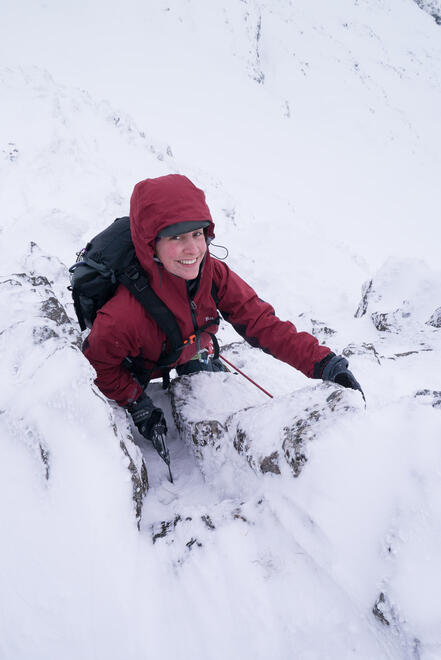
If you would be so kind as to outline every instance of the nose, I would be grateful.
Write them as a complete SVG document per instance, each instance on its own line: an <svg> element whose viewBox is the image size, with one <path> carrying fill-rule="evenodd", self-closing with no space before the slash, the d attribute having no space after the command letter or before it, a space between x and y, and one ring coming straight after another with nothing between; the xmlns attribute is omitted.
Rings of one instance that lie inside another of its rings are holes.
<svg viewBox="0 0 441 660"><path fill-rule="evenodd" d="M190 237L186 237L186 239L184 243L184 250L189 253L194 254L198 252L198 247L197 238L192 236L188 236Z"/></svg>

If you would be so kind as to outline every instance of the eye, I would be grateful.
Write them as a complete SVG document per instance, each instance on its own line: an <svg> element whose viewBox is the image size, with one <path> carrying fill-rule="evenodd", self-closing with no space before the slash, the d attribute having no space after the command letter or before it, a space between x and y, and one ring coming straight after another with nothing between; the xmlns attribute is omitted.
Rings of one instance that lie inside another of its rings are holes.
<svg viewBox="0 0 441 660"><path fill-rule="evenodd" d="M201 230L197 230L193 232L193 237L195 238L199 237L203 235L203 231Z"/></svg>
<svg viewBox="0 0 441 660"><path fill-rule="evenodd" d="M175 235L177 236L173 236L169 237L170 242L171 241L175 241L180 239L182 237L179 235Z"/></svg>

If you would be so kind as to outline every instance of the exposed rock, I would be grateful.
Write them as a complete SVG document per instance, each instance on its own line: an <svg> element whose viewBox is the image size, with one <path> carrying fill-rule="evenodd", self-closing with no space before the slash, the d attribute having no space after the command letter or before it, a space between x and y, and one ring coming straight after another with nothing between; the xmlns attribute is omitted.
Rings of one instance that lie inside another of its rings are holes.
<svg viewBox="0 0 441 660"><path fill-rule="evenodd" d="M241 507L236 507L232 512L232 516L234 520L239 520L248 524L250 524L250 522L246 517L243 512Z"/></svg>
<svg viewBox="0 0 441 660"><path fill-rule="evenodd" d="M54 321L56 325L61 326L70 323L69 319L63 307L59 302L54 296L51 296L41 303L41 309L43 316L49 319Z"/></svg>
<svg viewBox="0 0 441 660"><path fill-rule="evenodd" d="M26 317L24 321L30 328L32 340L35 344L40 344L55 338L63 339L78 347L82 346L80 334L71 322L63 306L56 297L49 281L45 276L25 273L18 273L9 276L0 278L0 286L2 290L2 295L7 298L10 288L11 303L10 307L12 316L12 310L19 312L26 308ZM18 299L13 291L20 286L20 295Z"/></svg>
<svg viewBox="0 0 441 660"><path fill-rule="evenodd" d="M271 472L275 474L280 474L280 469L278 464L279 458L279 452L276 451L271 454L260 461L260 468L262 473Z"/></svg>
<svg viewBox="0 0 441 660"><path fill-rule="evenodd" d="M367 355L373 358L379 364L381 364L380 356L375 347L373 343L367 343L363 342L361 345L355 344L350 344L342 350L342 355L348 358L354 355Z"/></svg>
<svg viewBox="0 0 441 660"><path fill-rule="evenodd" d="M176 515L173 520L166 521L162 521L151 526L152 540L154 544L160 539L167 537L170 533L182 519L180 515Z"/></svg>
<svg viewBox="0 0 441 660"><path fill-rule="evenodd" d="M215 526L210 517L208 514L201 516L201 519L209 529L214 530L215 528Z"/></svg>
<svg viewBox="0 0 441 660"><path fill-rule="evenodd" d="M318 321L311 318L312 330L312 334L316 337L322 341L322 343L326 343L327 339L336 333L336 331L327 326L324 322Z"/></svg>
<svg viewBox="0 0 441 660"><path fill-rule="evenodd" d="M298 477L308 459L307 451L308 444L315 439L318 433L323 431L318 423L321 421L326 424L331 414L337 411L339 415L355 409L346 402L346 392L340 388L331 392L326 398L324 403L317 402L313 407L306 407L302 414L297 417L294 422L289 426L284 427L283 431L284 435L283 448L285 458L293 473L294 477Z"/></svg>
<svg viewBox="0 0 441 660"><path fill-rule="evenodd" d="M45 467L45 476L46 480L49 480L50 473L49 456L49 451L40 443L39 442L40 453L42 461Z"/></svg>
<svg viewBox="0 0 441 660"><path fill-rule="evenodd" d="M390 606L383 592L381 592L378 597L373 607L372 611L374 615L383 625L390 626L391 620L392 619Z"/></svg>
<svg viewBox="0 0 441 660"><path fill-rule="evenodd" d="M362 285L362 298L357 309L355 313L355 318L360 318L366 314L368 308L369 300L373 285L373 281L372 279Z"/></svg>
<svg viewBox="0 0 441 660"><path fill-rule="evenodd" d="M214 521L211 514L205 513L201 515L186 515L185 511L173 512L168 519L152 523L146 529L152 540L152 545L167 546L167 558L175 568L181 567L194 552L203 547L213 543L216 532L224 526L228 527L232 525L251 526L255 524L253 518L255 514L254 505L248 506L243 502L236 503L226 500L224 504L216 509L216 520ZM250 509L252 513L245 512L244 509ZM166 558L161 554L162 559Z"/></svg>
<svg viewBox="0 0 441 660"><path fill-rule="evenodd" d="M23 444L27 447L34 459L39 473L44 481L49 481L51 473L50 450L45 439L32 424L27 423L25 419L17 417L9 411L0 411L5 415L5 419L10 436L16 441Z"/></svg>
<svg viewBox="0 0 441 660"><path fill-rule="evenodd" d="M245 457L248 463L253 470L264 474L270 472L276 474L280 474L279 459L279 451L276 450L265 455L260 455L256 456L251 450L252 442L252 437L247 430L241 427L240 421L234 429L234 417L231 422L231 428L228 428L228 419L226 430L233 439L233 445L237 452Z"/></svg>
<svg viewBox="0 0 441 660"><path fill-rule="evenodd" d="M438 0L414 0L419 7L424 11L434 18L435 22L439 25L441 25L441 2Z"/></svg>
<svg viewBox="0 0 441 660"><path fill-rule="evenodd" d="M205 447L208 445L212 447L217 451L221 448L221 440L225 433L225 428L221 423L216 420L208 420L195 423L193 429L193 433L192 437L193 443L196 447Z"/></svg>
<svg viewBox="0 0 441 660"><path fill-rule="evenodd" d="M176 567L182 566L188 557L190 552L197 548L203 547L203 540L205 533L211 533L215 528L209 516L203 516L195 519L191 516L185 516L177 513L172 519L161 521L150 526L150 531L153 544L163 542L172 547L174 552L174 563ZM201 521L205 524L202 528Z"/></svg>
<svg viewBox="0 0 441 660"><path fill-rule="evenodd" d="M139 530L142 516L143 506L145 497L149 488L148 473L142 452L134 440L128 416L125 410L112 401L110 405L112 413L113 425L113 431L119 443L120 448L126 460L124 462L130 474L132 486L132 498L134 505L136 521Z"/></svg>
<svg viewBox="0 0 441 660"><path fill-rule="evenodd" d="M371 317L374 324L377 329L378 330L383 332L387 331L391 331L393 328L393 324L392 324L388 313L377 313L372 313Z"/></svg>
<svg viewBox="0 0 441 660"><path fill-rule="evenodd" d="M333 420L335 415L339 417L354 410L351 397L357 395L333 384L325 383L302 389L268 403L240 408L240 403L248 403L243 400L244 386L233 374L223 374L225 387L232 405L229 409L217 388L223 384L212 374L195 374L173 381L171 389L172 409L177 426L184 440L192 449L206 477L218 472L224 464L241 469L238 457L242 457L257 475L267 474L280 475L285 471L283 467L287 463L293 475L297 478L308 459L308 446ZM213 389L207 397L207 390L212 384ZM217 413L214 403L220 401ZM211 418L206 420L201 419L205 414Z"/></svg>
<svg viewBox="0 0 441 660"><path fill-rule="evenodd" d="M414 343L418 333L424 332L428 335L427 324L436 327L441 327L441 308L434 309L435 305L441 298L441 284L438 273L430 268L422 260L412 259L390 259L386 261L373 278L364 283L362 290L362 297L354 316L358 318L368 315L377 330L385 334L406 334L409 342Z"/></svg>
<svg viewBox="0 0 441 660"><path fill-rule="evenodd" d="M438 307L433 313L429 319L425 324L430 325L437 328L441 328L441 307Z"/></svg>
<svg viewBox="0 0 441 660"><path fill-rule="evenodd" d="M430 403L434 408L441 408L441 391L437 391L427 389L416 391L415 397L420 399L424 402Z"/></svg>
<svg viewBox="0 0 441 660"><path fill-rule="evenodd" d="M285 457L295 477L299 476L304 465L308 460L305 451L305 444L307 440L312 440L315 436L312 432L309 436L305 435L308 428L308 424L302 420L298 420L293 426L284 428L284 435L285 435L282 447Z"/></svg>
<svg viewBox="0 0 441 660"><path fill-rule="evenodd" d="M373 311L370 316L377 330L384 332L398 332L400 328L399 323L400 316L406 317L409 315L409 312L402 311L398 308L393 311ZM362 298L355 313L355 317L359 318L363 316L367 313L369 306L381 304L383 300L383 295L378 289L374 287L374 281L371 279L363 284L362 291ZM406 300L402 303L406 306Z"/></svg>
<svg viewBox="0 0 441 660"><path fill-rule="evenodd" d="M409 317L411 313L403 309L397 309L392 312L374 312L370 315L376 329L382 332L388 332L399 333L402 328L402 320ZM403 301L403 305L405 306L407 301Z"/></svg>
<svg viewBox="0 0 441 660"><path fill-rule="evenodd" d="M6 147L2 149L3 157L11 162L15 162L18 159L19 155L19 151L15 142L9 142Z"/></svg>
<svg viewBox="0 0 441 660"><path fill-rule="evenodd" d="M132 486L132 496L135 506L135 512L138 528L139 528L142 515L143 501L149 487L147 469L143 458L141 462L140 468L137 467L129 451L125 442L121 439L120 446L124 454L129 460L128 468L131 474Z"/></svg>
<svg viewBox="0 0 441 660"><path fill-rule="evenodd" d="M51 328L47 326L41 326L39 327L34 327L32 331L33 340L35 344L40 344L45 342L58 336L56 332Z"/></svg>
<svg viewBox="0 0 441 660"><path fill-rule="evenodd" d="M421 641L408 630L406 623L399 614L386 593L382 591L377 598L372 609L372 613L377 620L391 632L398 641L403 651L403 657L409 658L420 659Z"/></svg>

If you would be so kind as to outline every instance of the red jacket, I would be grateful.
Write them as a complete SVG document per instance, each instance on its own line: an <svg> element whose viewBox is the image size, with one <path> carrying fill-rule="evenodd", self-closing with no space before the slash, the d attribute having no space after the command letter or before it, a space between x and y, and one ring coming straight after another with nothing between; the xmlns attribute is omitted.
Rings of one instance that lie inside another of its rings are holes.
<svg viewBox="0 0 441 660"><path fill-rule="evenodd" d="M212 257L207 251L201 270L199 287L193 299L193 313L200 328L213 318L214 324L206 330L214 333L217 329L215 322L218 310L251 345L259 347L311 377L316 364L330 353L330 349L319 344L315 337L305 332L298 332L291 322L278 320L271 305L259 299L255 291L225 264ZM194 322L185 280L170 273L154 259L156 237L164 227L186 220L209 220L208 237L214 237L214 225L202 191L197 188L184 176L173 174L153 179L148 179L137 184L131 197L130 220L131 231L136 253L141 265L148 275L151 287L173 313L185 339L194 333ZM116 293L100 310L85 344L84 353L96 370L97 375L96 384L107 397L124 406L137 399L143 389L121 363L127 357L142 357L147 368L153 368L160 356L166 336L142 306L121 284ZM183 364L195 355L198 348L193 344L185 347L176 364ZM201 347L209 346L210 336L203 332L201 339ZM213 281L218 293L217 308L211 293Z"/></svg>

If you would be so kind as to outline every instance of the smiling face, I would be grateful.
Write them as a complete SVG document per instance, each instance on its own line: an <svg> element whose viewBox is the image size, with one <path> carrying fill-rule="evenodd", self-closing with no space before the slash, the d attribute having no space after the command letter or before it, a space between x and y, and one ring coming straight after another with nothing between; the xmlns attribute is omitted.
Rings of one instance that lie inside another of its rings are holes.
<svg viewBox="0 0 441 660"><path fill-rule="evenodd" d="M205 254L207 247L204 233L202 229L196 230L174 236L159 238L156 244L156 255L167 271L186 280L195 279L198 275L200 266Z"/></svg>

